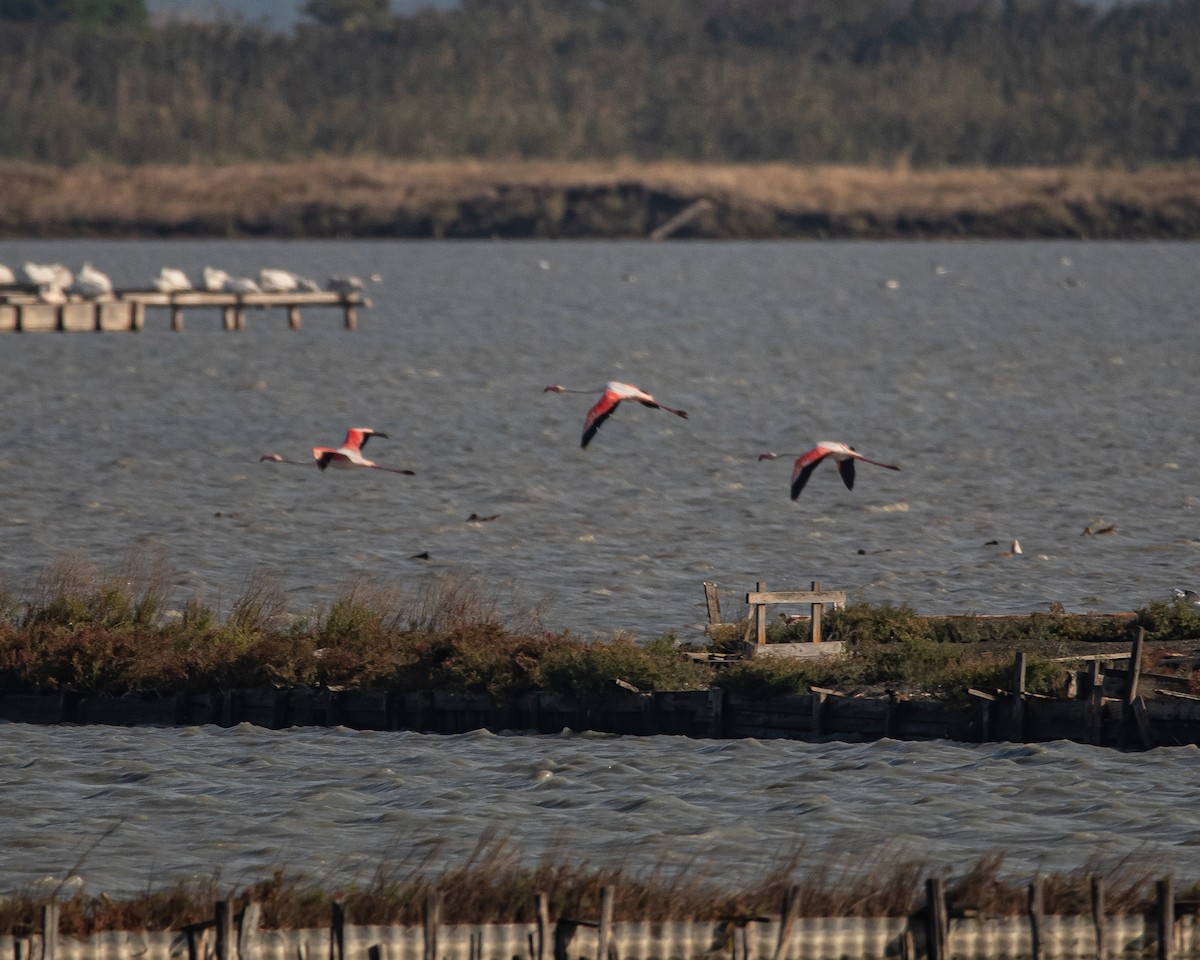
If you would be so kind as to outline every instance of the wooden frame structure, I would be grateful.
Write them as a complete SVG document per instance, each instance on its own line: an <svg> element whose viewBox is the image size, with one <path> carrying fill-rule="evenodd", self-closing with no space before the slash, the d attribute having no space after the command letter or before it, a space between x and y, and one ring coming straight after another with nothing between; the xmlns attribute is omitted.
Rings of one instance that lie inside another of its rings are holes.
<svg viewBox="0 0 1200 960"><path fill-rule="evenodd" d="M843 591L829 591L821 589L819 581L813 580L811 591L791 591L767 592L765 583L761 581L757 583L755 592L746 593L746 601L750 608L749 630L753 630L756 646L766 645L767 606L777 604L808 604L810 608L810 643L821 643L822 617L825 603L836 609L845 607L847 594Z"/></svg>

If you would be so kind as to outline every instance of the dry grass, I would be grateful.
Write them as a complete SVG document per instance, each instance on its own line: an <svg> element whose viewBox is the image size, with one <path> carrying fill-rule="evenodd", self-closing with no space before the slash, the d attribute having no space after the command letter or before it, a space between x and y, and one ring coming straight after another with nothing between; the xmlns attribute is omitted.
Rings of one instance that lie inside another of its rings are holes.
<svg viewBox="0 0 1200 960"><path fill-rule="evenodd" d="M167 887L118 901L105 895L17 893L0 899L0 934L26 935L36 929L44 903L59 903L62 933L79 938L109 930L167 930L209 919L215 899L230 899L236 912L255 901L263 907L263 925L270 930L327 927L334 902L342 904L350 923L379 925L420 925L429 894L441 897L443 923L479 924L536 921L536 895L546 894L551 918L591 919L599 915L602 888L612 886L616 921L742 921L779 916L785 895L795 893L800 917L912 916L924 907L926 877L939 876L944 880L950 916L1014 916L1026 912L1028 879L1015 877L1000 854L987 855L958 875L914 859L897 857L881 849L873 860L814 861L801 849L745 887L730 887L710 864L696 863L681 869L660 866L639 870L620 863L597 867L559 850L532 858L505 839L486 835L462 864L437 865L433 857L420 861L385 861L368 883L339 888L301 879L278 868L267 878L233 892L214 879ZM1089 865L1076 872L1040 876L1047 914L1089 914L1091 878L1104 880L1107 911L1112 914L1149 912L1154 902L1153 874L1147 869L1124 863L1102 869Z"/></svg>
<svg viewBox="0 0 1200 960"><path fill-rule="evenodd" d="M818 213L838 219L863 215L880 222L908 218L934 220L953 214L961 220L1037 208L1040 218L1069 219L1072 210L1099 207L1168 212L1200 208L1200 166L1157 167L1134 170L1088 167L924 170L771 164L707 165L678 162L484 162L472 161L408 162L356 158L322 159L285 164L251 163L205 166L80 166L63 169L0 163L0 221L9 232L52 233L55 225L88 224L92 230L169 232L202 222L210 229L247 223L278 224L300 221L314 210L334 210L376 225L397 213L439 212L462 201L499 199L509 190L605 189L632 184L683 199L704 197L743 211L774 211L788 215Z"/></svg>

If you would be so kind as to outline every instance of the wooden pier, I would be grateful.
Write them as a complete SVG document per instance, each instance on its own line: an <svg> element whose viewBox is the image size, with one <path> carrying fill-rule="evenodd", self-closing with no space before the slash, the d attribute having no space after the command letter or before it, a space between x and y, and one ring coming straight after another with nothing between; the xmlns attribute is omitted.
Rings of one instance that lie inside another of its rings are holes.
<svg viewBox="0 0 1200 960"><path fill-rule="evenodd" d="M171 330L183 331L185 311L197 309L217 309L223 330L238 331L245 329L247 311L251 309L281 308L285 310L289 329L301 328L301 308L333 307L342 309L344 329L357 329L358 308L372 305L361 291L342 292L314 291L236 293L200 291L162 293L155 290L125 290L95 300L69 295L63 303L45 303L35 292L22 288L0 288L0 332L112 332L139 331L145 326L147 307L169 310Z"/></svg>

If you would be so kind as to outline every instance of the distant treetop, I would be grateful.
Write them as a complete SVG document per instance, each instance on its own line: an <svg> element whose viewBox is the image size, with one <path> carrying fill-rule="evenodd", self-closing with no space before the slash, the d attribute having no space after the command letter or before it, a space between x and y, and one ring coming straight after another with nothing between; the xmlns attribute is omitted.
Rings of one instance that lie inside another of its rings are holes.
<svg viewBox="0 0 1200 960"><path fill-rule="evenodd" d="M0 0L0 20L26 22L64 22L69 21L92 26L111 26L125 24L145 24L148 19L145 0Z"/></svg>

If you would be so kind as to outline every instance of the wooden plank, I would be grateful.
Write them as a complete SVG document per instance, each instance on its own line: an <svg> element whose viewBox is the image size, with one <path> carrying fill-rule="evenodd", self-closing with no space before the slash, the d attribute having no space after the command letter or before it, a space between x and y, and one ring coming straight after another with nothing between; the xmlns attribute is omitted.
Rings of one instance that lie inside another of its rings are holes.
<svg viewBox="0 0 1200 960"><path fill-rule="evenodd" d="M722 624L722 620L718 592L716 584L711 582L705 581L703 585L705 595L707 619L709 625L718 625Z"/></svg>
<svg viewBox="0 0 1200 960"><path fill-rule="evenodd" d="M751 604L816 603L826 603L838 606L845 606L847 596L844 591L831 591L823 590L766 592L765 583L759 582L756 592L747 593L747 603Z"/></svg>

